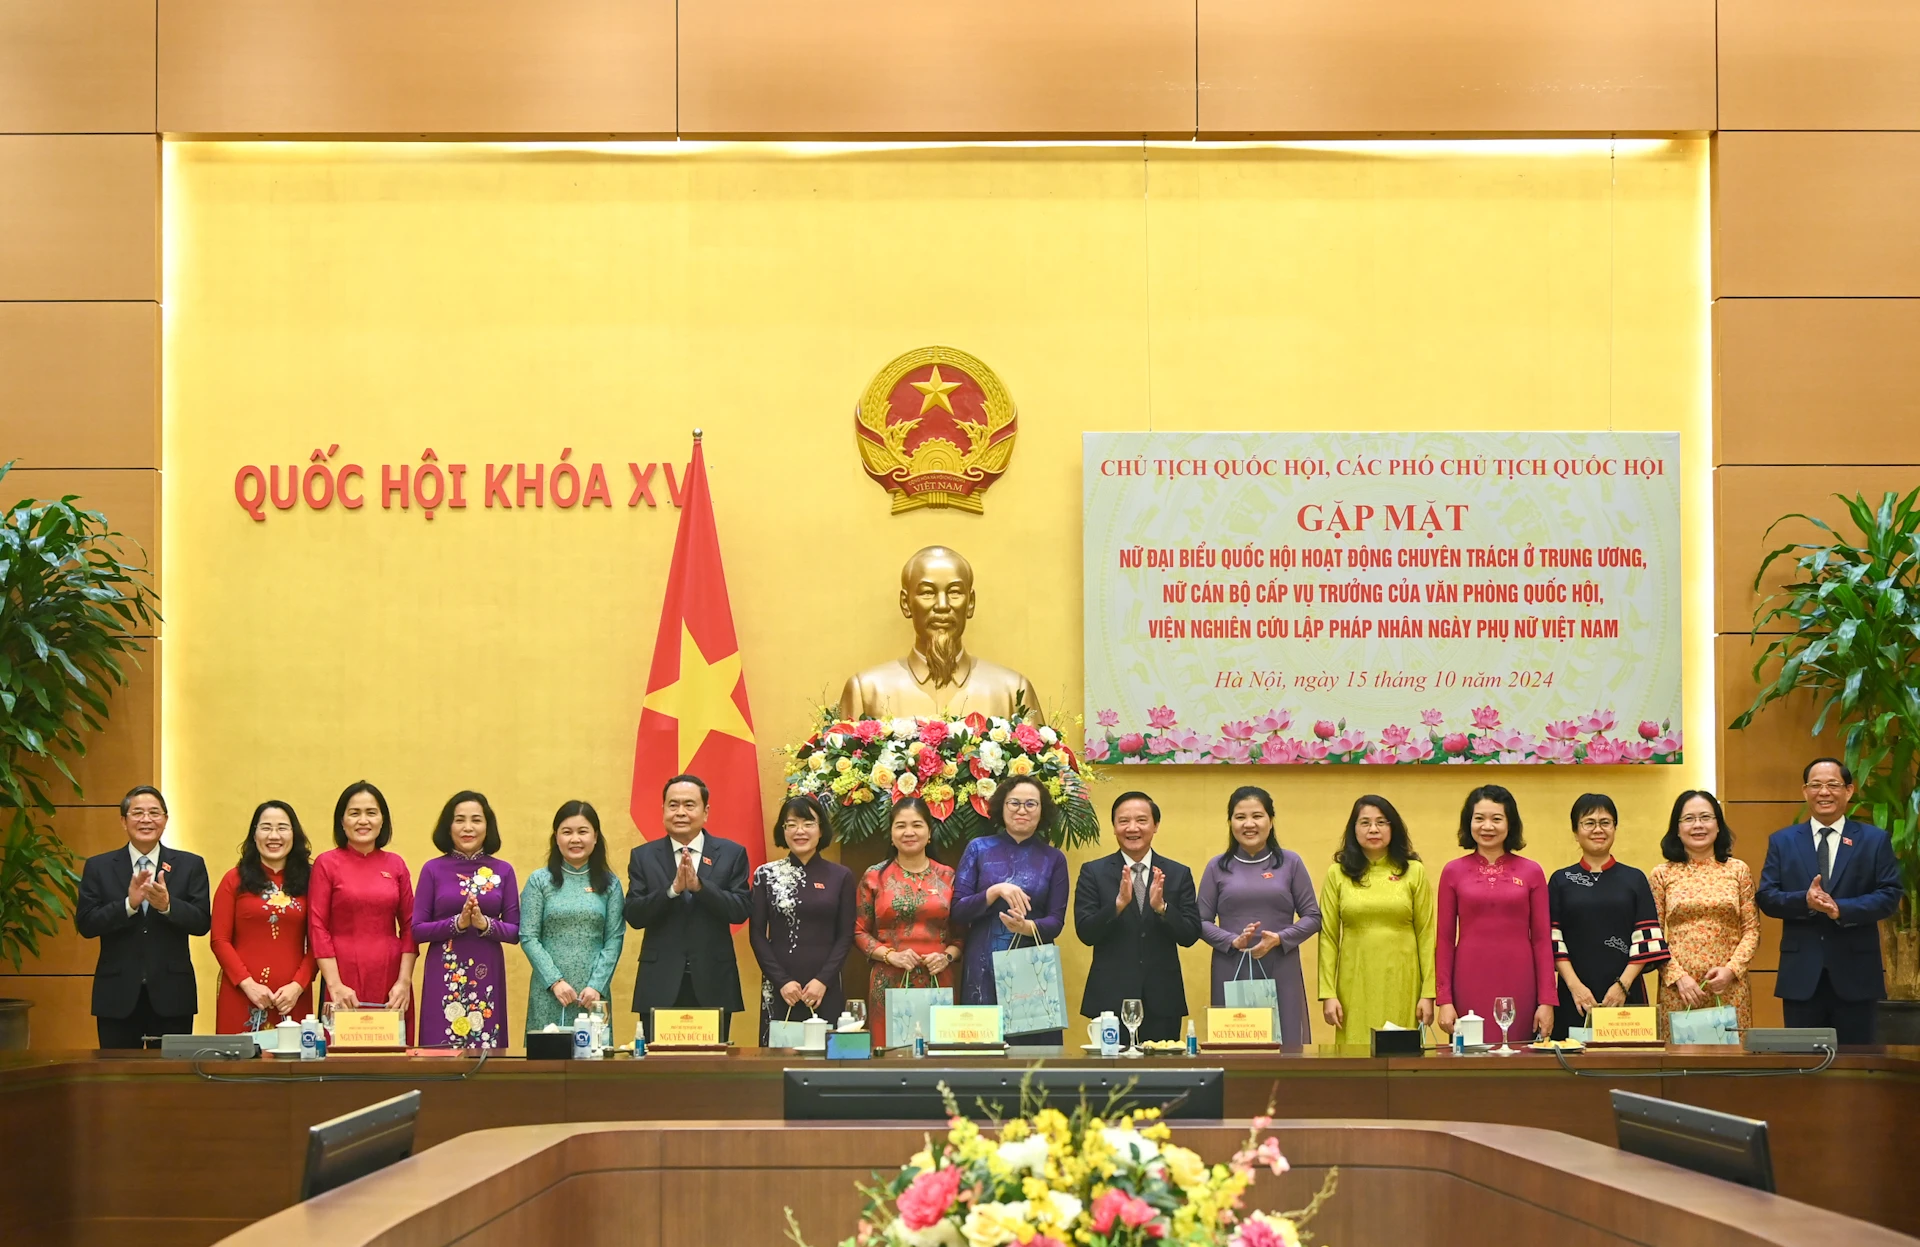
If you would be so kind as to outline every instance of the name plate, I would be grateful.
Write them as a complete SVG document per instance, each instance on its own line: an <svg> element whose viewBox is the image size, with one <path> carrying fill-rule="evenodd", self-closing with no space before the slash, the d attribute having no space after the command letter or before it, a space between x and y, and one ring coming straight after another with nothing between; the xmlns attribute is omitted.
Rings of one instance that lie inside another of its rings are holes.
<svg viewBox="0 0 1920 1247"><path fill-rule="evenodd" d="M333 1011L329 1052L378 1051L402 1051L406 1050L405 1012L385 1009L337 1009Z"/></svg>
<svg viewBox="0 0 1920 1247"><path fill-rule="evenodd" d="M1003 1042L1002 1011L999 1006L935 1006L929 1008L930 1044L997 1044Z"/></svg>
<svg viewBox="0 0 1920 1247"><path fill-rule="evenodd" d="M1210 1008L1206 1012L1206 1043L1211 1044L1273 1044L1273 1010L1269 1007L1247 1008Z"/></svg>
<svg viewBox="0 0 1920 1247"><path fill-rule="evenodd" d="M1656 1009L1650 1006L1630 1006L1626 1007L1595 1007L1589 1015L1592 1034L1591 1042L1598 1045L1614 1044L1627 1045L1659 1045Z"/></svg>
<svg viewBox="0 0 1920 1247"><path fill-rule="evenodd" d="M656 1008L651 1011L652 1037L649 1046L682 1047L725 1047L722 1032L726 1011L722 1009L705 1009Z"/></svg>

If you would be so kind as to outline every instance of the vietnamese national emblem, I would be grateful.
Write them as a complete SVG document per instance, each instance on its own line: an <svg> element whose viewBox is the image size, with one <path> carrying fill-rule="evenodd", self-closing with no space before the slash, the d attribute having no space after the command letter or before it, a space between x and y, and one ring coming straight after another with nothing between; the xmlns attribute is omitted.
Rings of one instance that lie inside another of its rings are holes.
<svg viewBox="0 0 1920 1247"><path fill-rule="evenodd" d="M1008 468L1016 435L1017 413L1002 381L981 360L954 348L930 345L898 356L874 377L856 407L856 439L866 473L891 494L894 515L921 507L951 507L981 514L984 493Z"/></svg>

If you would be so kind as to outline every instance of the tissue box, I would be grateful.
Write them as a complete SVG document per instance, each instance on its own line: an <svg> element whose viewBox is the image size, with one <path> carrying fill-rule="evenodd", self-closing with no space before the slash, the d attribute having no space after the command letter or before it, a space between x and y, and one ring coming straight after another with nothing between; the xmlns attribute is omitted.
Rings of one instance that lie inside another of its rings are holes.
<svg viewBox="0 0 1920 1247"><path fill-rule="evenodd" d="M872 1058L872 1036L868 1031L837 1031L828 1033L825 1053L827 1060L866 1060Z"/></svg>
<svg viewBox="0 0 1920 1247"><path fill-rule="evenodd" d="M1393 1056L1420 1056L1423 1051L1423 1032L1418 1029L1373 1029L1372 1034L1372 1055L1376 1057Z"/></svg>
<svg viewBox="0 0 1920 1247"><path fill-rule="evenodd" d="M571 1060L574 1054L574 1033L570 1030L562 1032L525 1032L526 1058L530 1060Z"/></svg>

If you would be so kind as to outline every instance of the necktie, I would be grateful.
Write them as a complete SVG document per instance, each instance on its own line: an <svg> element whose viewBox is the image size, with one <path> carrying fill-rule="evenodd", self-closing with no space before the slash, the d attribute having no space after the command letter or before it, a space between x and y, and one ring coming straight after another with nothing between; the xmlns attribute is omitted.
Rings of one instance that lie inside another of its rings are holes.
<svg viewBox="0 0 1920 1247"><path fill-rule="evenodd" d="M151 873L153 865L149 857L141 856L136 864L136 874L143 872ZM140 907L142 913L149 912L150 907L148 902L143 900Z"/></svg>
<svg viewBox="0 0 1920 1247"><path fill-rule="evenodd" d="M1818 848L1819 867L1823 885L1831 884L1831 837L1834 829L1824 826L1819 829Z"/></svg>
<svg viewBox="0 0 1920 1247"><path fill-rule="evenodd" d="M1147 880L1147 869L1145 863L1133 863L1135 901L1138 908L1144 913L1147 906L1148 885Z"/></svg>

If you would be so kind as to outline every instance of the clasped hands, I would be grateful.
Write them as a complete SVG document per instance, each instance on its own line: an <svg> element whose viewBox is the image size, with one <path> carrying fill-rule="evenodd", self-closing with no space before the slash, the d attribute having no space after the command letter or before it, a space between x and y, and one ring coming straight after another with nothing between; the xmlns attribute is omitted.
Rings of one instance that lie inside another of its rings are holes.
<svg viewBox="0 0 1920 1247"><path fill-rule="evenodd" d="M1810 910L1823 914L1837 921L1841 916L1835 899L1823 888L1821 876L1815 875L1806 894L1806 901Z"/></svg>
<svg viewBox="0 0 1920 1247"><path fill-rule="evenodd" d="M803 1004L812 1012L816 1012L825 995L827 988L819 979L811 979L804 985L796 981L789 981L782 985L779 993L783 1001L790 1007L797 1004Z"/></svg>
<svg viewBox="0 0 1920 1247"><path fill-rule="evenodd" d="M1011 882L1002 882L991 886L986 893L987 901L1003 900L1007 905L1007 910L998 915L1000 922L1009 931L1038 938L1038 924L1028 917L1031 907L1031 899L1021 887Z"/></svg>
<svg viewBox="0 0 1920 1247"><path fill-rule="evenodd" d="M1602 997L1597 1000L1589 988L1582 982L1575 980L1569 984L1569 992L1576 1007L1583 1017L1590 1015L1595 1007L1617 1007L1625 1004L1626 992L1617 980L1611 983Z"/></svg>
<svg viewBox="0 0 1920 1247"><path fill-rule="evenodd" d="M1683 1004L1689 1009L1704 1007L1711 1003L1711 997L1727 994L1737 982L1737 975L1728 967L1722 966L1710 969L1702 980L1696 980L1692 975L1682 973L1673 985Z"/></svg>
<svg viewBox="0 0 1920 1247"><path fill-rule="evenodd" d="M480 910L477 898L469 896L455 920L455 929L461 932L477 926L482 935L491 929L491 921Z"/></svg>
<svg viewBox="0 0 1920 1247"><path fill-rule="evenodd" d="M564 1007L569 1007L577 1003L584 1007L590 1007L601 1000L600 994L591 987L576 991L566 980L562 979L556 981L550 989L557 1002Z"/></svg>
<svg viewBox="0 0 1920 1247"><path fill-rule="evenodd" d="M923 968L937 977L952 963L952 957L944 950L924 955L910 949L894 949L888 951L882 959L888 964L903 969Z"/></svg>
<svg viewBox="0 0 1920 1247"><path fill-rule="evenodd" d="M270 989L249 977L238 984L253 1008L274 1013L284 1016L289 1015L304 993L303 988L295 981L276 989Z"/></svg>
<svg viewBox="0 0 1920 1247"><path fill-rule="evenodd" d="M1164 892L1165 878L1163 869L1155 865L1152 869L1147 898L1148 905L1156 914L1165 913L1166 903ZM1116 901L1116 913L1122 913L1135 903L1134 873L1132 869L1123 869Z"/></svg>
<svg viewBox="0 0 1920 1247"><path fill-rule="evenodd" d="M1280 943L1282 938L1281 933L1262 930L1258 923L1250 921L1233 940L1230 945L1237 951L1250 951L1254 959L1262 959Z"/></svg>
<svg viewBox="0 0 1920 1247"><path fill-rule="evenodd" d="M680 856L672 888L681 894L701 891L701 884L690 853Z"/></svg>
<svg viewBox="0 0 1920 1247"><path fill-rule="evenodd" d="M164 914L170 910L170 894L163 872L151 871L137 871L130 882L127 899L130 910L138 910L144 901L155 911Z"/></svg>

